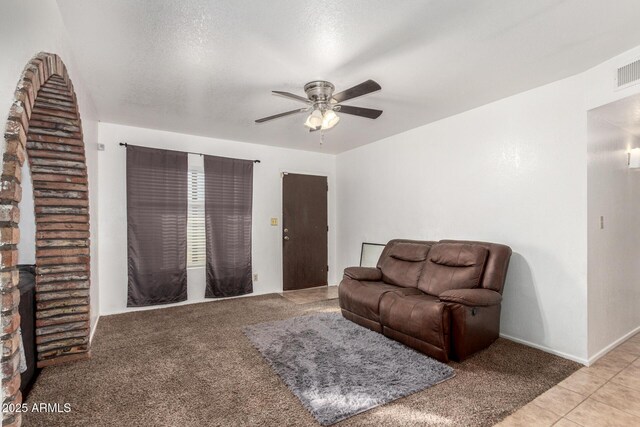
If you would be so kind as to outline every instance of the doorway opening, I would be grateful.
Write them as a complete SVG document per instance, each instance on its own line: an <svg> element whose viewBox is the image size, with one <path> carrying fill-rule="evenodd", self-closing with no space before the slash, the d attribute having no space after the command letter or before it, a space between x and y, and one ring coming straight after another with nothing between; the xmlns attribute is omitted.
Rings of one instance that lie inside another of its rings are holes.
<svg viewBox="0 0 640 427"><path fill-rule="evenodd" d="M640 93L588 111L588 166L587 170L588 230L588 353L593 361L640 329L640 312L637 308L640 300L640 264L637 260L640 256L640 168L633 164L631 155L640 154Z"/></svg>

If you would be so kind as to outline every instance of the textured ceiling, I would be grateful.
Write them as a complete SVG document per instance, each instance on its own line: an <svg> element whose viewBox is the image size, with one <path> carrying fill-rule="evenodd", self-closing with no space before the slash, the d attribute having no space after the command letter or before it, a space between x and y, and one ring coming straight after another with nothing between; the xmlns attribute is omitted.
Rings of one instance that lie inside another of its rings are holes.
<svg viewBox="0 0 640 427"><path fill-rule="evenodd" d="M57 0L72 42L76 62L97 106L99 118L104 121L226 139L332 153L344 151L582 71L640 43L640 10L637 0L545 0L391 1L387 0L315 1L290 0L286 1L110 0ZM270 90L289 91L303 96L302 85L317 78L332 81L338 91L372 78L382 85L382 91L344 103L385 110L377 121L342 114L342 121L326 135L325 145L319 146L319 133L309 134L304 126L304 113L257 125L254 119L301 107L298 102L271 95Z"/></svg>

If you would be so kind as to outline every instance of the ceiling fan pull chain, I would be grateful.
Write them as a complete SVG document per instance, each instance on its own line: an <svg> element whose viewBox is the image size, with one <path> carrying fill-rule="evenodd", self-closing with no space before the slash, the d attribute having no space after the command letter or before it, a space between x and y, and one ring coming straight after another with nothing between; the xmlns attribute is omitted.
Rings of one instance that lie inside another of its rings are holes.
<svg viewBox="0 0 640 427"><path fill-rule="evenodd" d="M320 146L323 146L324 142L324 140L325 134L323 130L321 130L320 133Z"/></svg>

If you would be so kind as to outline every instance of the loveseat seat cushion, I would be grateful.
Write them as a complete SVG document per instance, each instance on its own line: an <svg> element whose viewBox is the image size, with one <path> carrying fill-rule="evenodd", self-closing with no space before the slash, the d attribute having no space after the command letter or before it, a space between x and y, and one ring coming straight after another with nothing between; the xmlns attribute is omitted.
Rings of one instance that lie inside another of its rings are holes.
<svg viewBox="0 0 640 427"><path fill-rule="evenodd" d="M437 296L445 291L455 289L471 289L479 286L489 251L484 246L462 243L439 243L432 246L418 282L418 288L429 295Z"/></svg>
<svg viewBox="0 0 640 427"><path fill-rule="evenodd" d="M416 343L408 339L410 337L428 344L430 346L419 346L419 351L425 351L429 354L440 359L445 359L449 349L450 321L450 314L447 306L436 297L424 294L408 295L400 295L396 293L387 293L382 298L380 304L380 320L384 330L390 329L409 337L402 341L402 335L392 334L394 339L399 339L409 346L416 347ZM384 335L389 335L388 330Z"/></svg>
<svg viewBox="0 0 640 427"><path fill-rule="evenodd" d="M382 280L386 283L404 287L417 287L418 280L428 255L430 246L426 244L406 242L394 242L388 252L387 256L382 258L379 266L382 273Z"/></svg>
<svg viewBox="0 0 640 427"><path fill-rule="evenodd" d="M341 308L365 318L377 322L380 320L379 313L379 308L380 300L385 293L397 293L401 295L416 294L422 293L417 288L404 288L380 282L359 281L345 277L339 285L339 301Z"/></svg>

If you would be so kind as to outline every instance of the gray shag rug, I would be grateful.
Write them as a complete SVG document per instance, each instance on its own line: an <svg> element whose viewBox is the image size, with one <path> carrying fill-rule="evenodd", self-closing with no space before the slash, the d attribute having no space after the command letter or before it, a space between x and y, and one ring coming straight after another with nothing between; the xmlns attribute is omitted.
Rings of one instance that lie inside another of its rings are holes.
<svg viewBox="0 0 640 427"><path fill-rule="evenodd" d="M399 343L347 320L337 313L325 313L248 326L244 330L246 335L284 382L321 425L330 425L388 402L428 388L453 377L455 373L452 368Z"/></svg>

